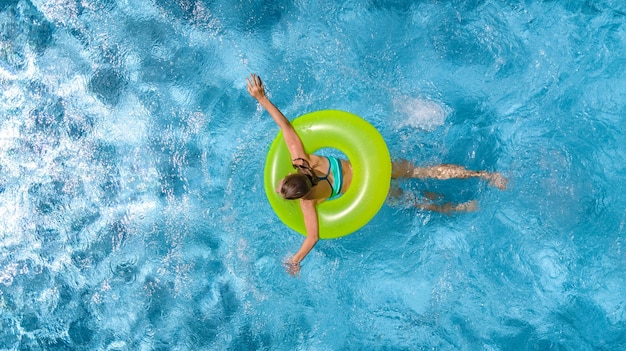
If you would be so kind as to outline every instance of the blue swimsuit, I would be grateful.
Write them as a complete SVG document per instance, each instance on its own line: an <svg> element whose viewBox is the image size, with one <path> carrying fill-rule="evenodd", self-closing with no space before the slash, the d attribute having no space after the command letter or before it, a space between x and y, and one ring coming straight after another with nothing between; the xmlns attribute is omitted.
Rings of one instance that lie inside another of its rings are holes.
<svg viewBox="0 0 626 351"><path fill-rule="evenodd" d="M322 180L326 180L331 188L331 194L328 200L332 200L338 198L341 194L341 190L343 181L343 177L342 166L341 160L331 156L325 156L328 160L329 164L329 168L326 175L317 179ZM334 184L332 184L328 178L331 173L331 171L334 176Z"/></svg>

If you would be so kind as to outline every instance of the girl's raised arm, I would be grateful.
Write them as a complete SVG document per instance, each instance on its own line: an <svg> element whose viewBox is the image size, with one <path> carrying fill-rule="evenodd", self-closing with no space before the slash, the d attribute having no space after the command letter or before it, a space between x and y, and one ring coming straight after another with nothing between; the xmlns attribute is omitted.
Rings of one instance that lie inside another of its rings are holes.
<svg viewBox="0 0 626 351"><path fill-rule="evenodd" d="M309 159L308 155L305 151L301 140L297 133L289 121L277 107L267 98L261 78L255 74L251 74L249 78L246 78L247 82L247 88L250 95L256 99L268 112L281 130L292 159L302 158L308 161Z"/></svg>

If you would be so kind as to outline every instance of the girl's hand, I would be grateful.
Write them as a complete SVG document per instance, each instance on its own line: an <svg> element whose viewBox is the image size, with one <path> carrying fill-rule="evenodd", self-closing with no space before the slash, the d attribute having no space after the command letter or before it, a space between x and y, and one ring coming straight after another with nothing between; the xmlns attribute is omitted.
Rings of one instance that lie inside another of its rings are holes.
<svg viewBox="0 0 626 351"><path fill-rule="evenodd" d="M265 93L264 89L263 84L260 77L259 76L255 74L251 74L249 78L246 78L247 84L247 89L251 96L258 100L265 97Z"/></svg>
<svg viewBox="0 0 626 351"><path fill-rule="evenodd" d="M291 276L299 277L300 271L300 263L292 259L286 260L283 264L288 274L293 275Z"/></svg>

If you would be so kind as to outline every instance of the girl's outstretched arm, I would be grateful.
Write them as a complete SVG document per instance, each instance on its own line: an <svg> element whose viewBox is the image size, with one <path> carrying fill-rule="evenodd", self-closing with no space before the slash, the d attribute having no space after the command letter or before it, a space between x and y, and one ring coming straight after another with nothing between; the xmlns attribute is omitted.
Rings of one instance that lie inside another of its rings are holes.
<svg viewBox="0 0 626 351"><path fill-rule="evenodd" d="M316 205L316 201L312 200L300 200L303 213L307 236L298 252L289 260L285 264L288 273L295 276L299 274L300 268L300 263L312 249L319 240L319 229Z"/></svg>
<svg viewBox="0 0 626 351"><path fill-rule="evenodd" d="M309 160L308 154L305 152L302 141L289 121L277 107L267 98L261 78L255 74L251 74L250 77L246 78L248 92L265 108L282 131L284 139L293 160L299 158Z"/></svg>

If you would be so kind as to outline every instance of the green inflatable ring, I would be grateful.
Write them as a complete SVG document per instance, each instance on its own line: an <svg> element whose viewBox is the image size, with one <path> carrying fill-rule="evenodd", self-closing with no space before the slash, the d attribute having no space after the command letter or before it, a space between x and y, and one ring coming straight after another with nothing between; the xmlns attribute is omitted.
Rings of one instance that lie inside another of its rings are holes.
<svg viewBox="0 0 626 351"><path fill-rule="evenodd" d="M389 190L391 173L391 160L385 141L377 130L365 120L351 113L335 110L325 110L309 113L295 119L292 123L303 143L307 153L311 154L323 148L333 148L343 152L352 164L353 176L351 184L347 191L339 198L323 202L317 206L320 239L338 238L353 233L369 222L381 208L386 199ZM280 180L294 170L289 152L280 132L271 145L267 157L264 172L264 187L270 204L279 218L288 226L301 234L306 235L306 230L299 201L285 200L275 190Z"/></svg>

